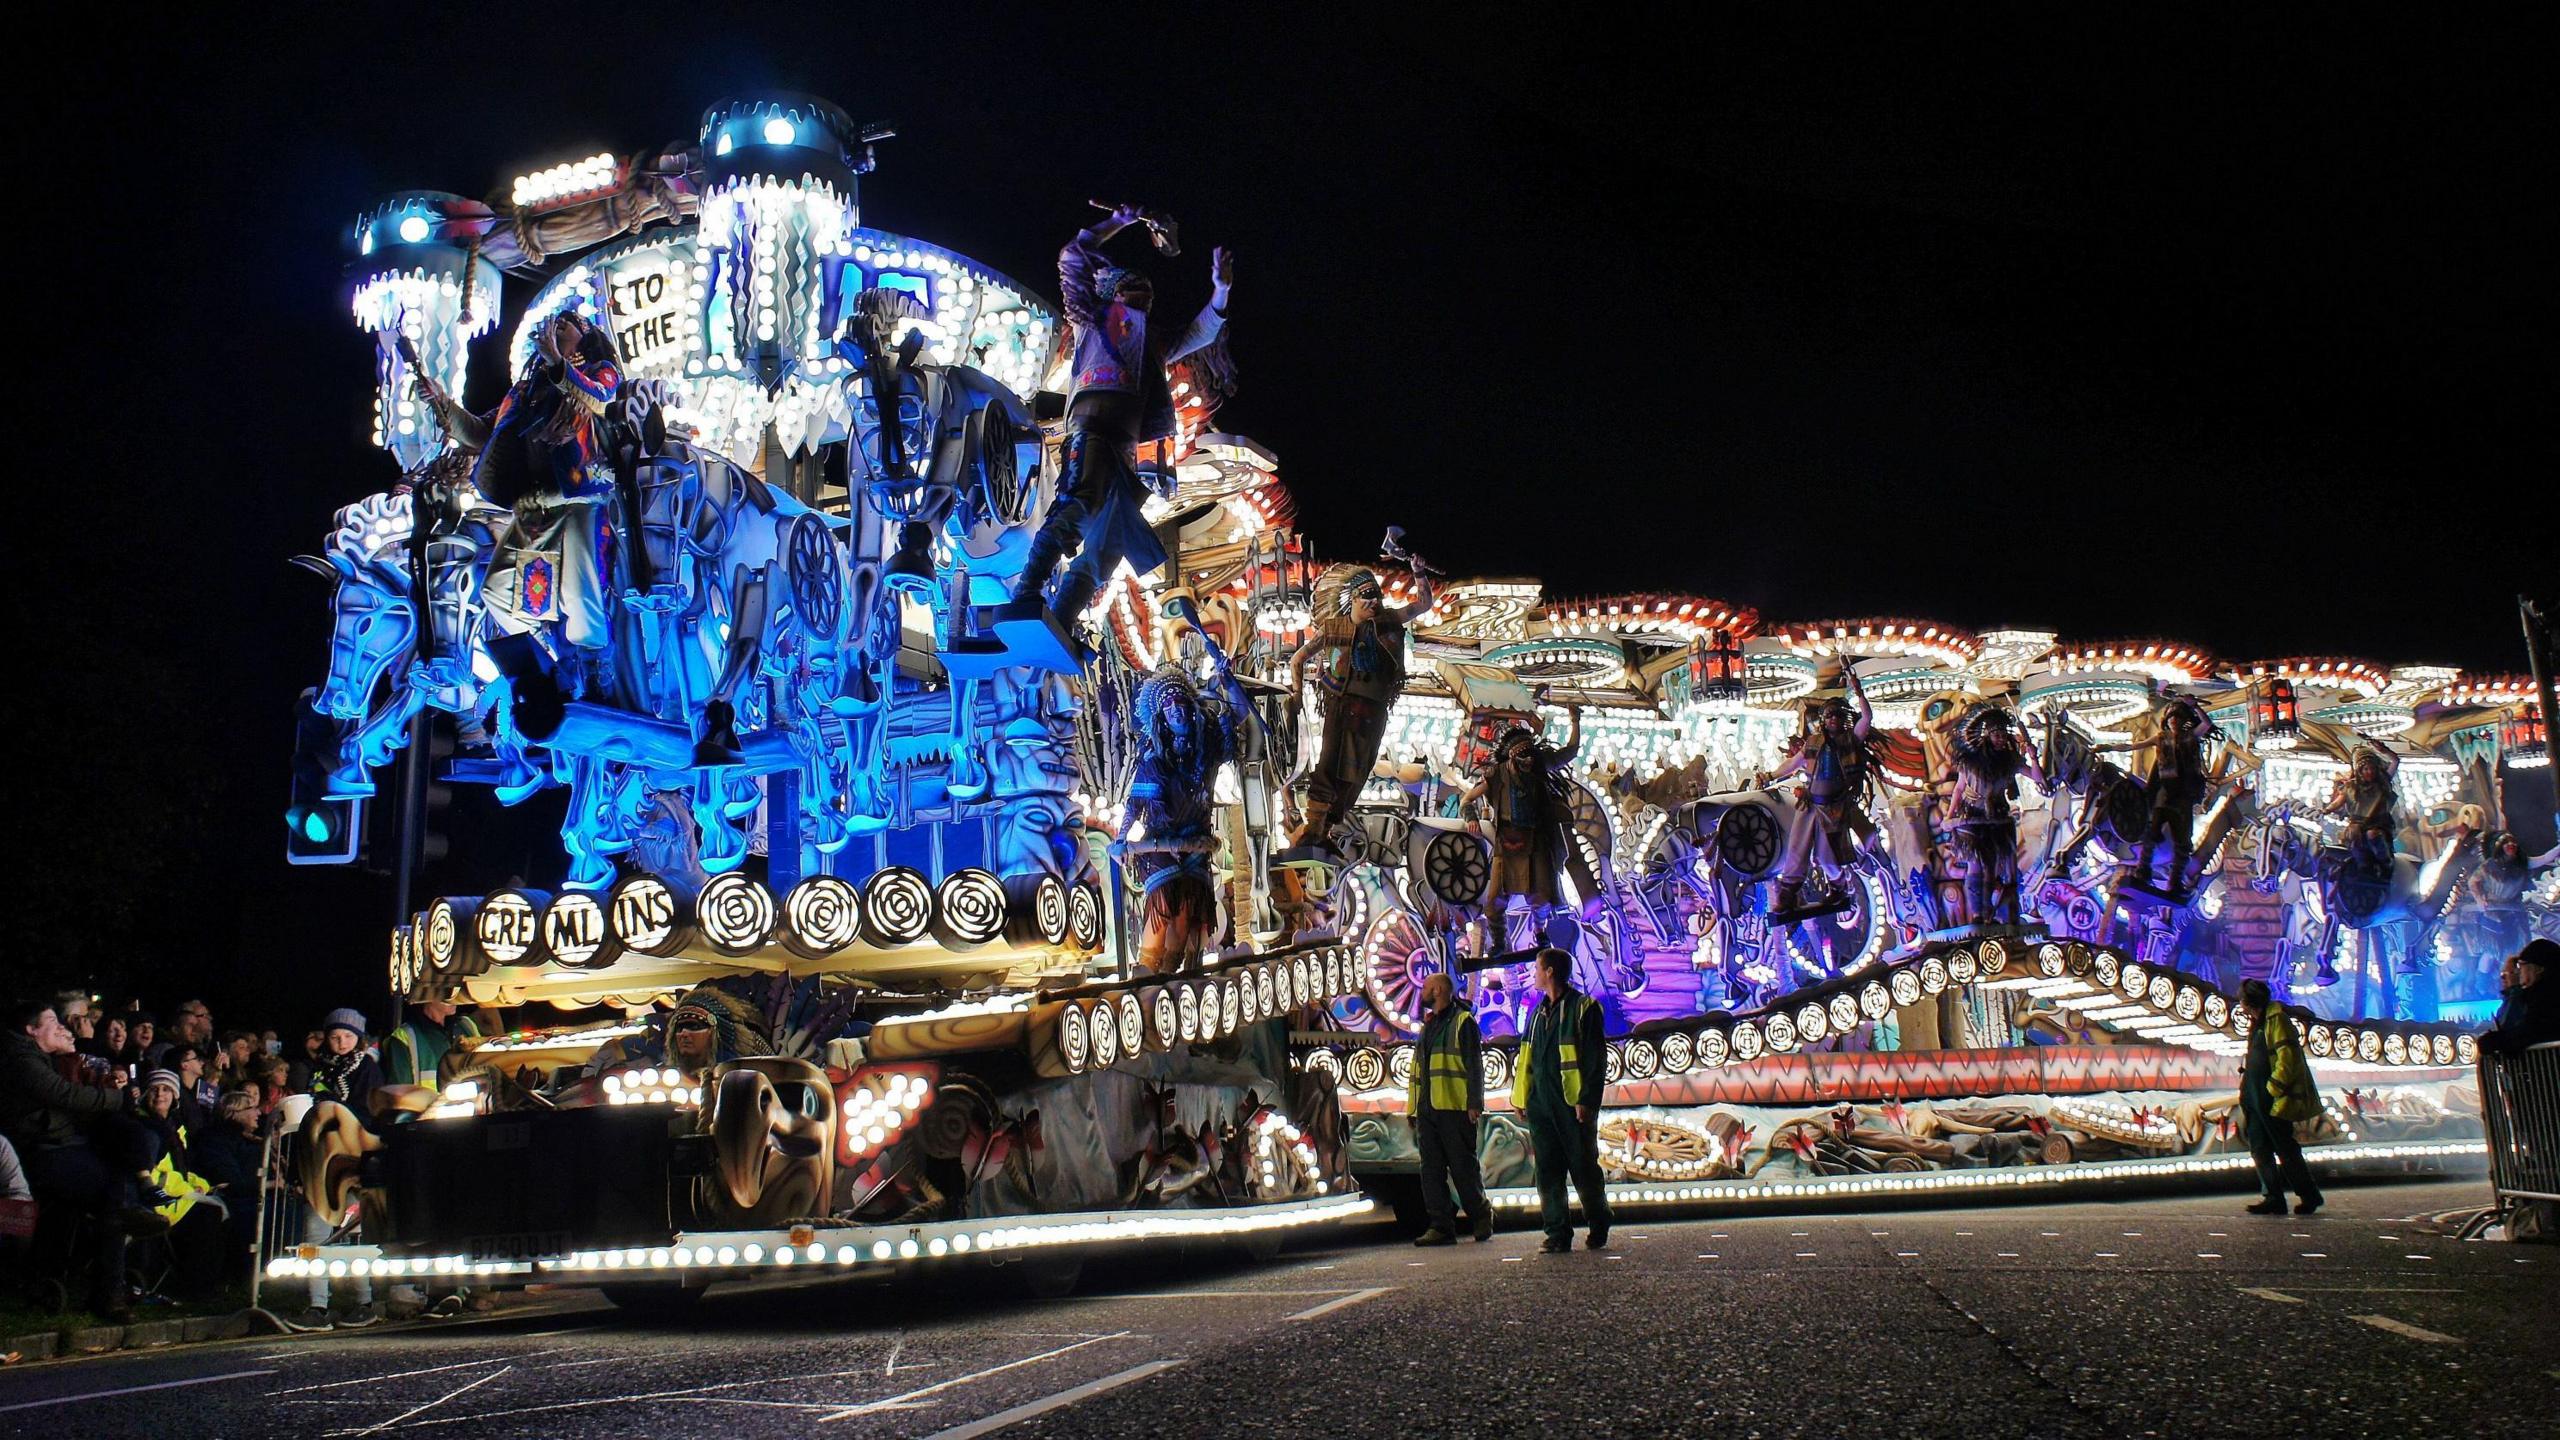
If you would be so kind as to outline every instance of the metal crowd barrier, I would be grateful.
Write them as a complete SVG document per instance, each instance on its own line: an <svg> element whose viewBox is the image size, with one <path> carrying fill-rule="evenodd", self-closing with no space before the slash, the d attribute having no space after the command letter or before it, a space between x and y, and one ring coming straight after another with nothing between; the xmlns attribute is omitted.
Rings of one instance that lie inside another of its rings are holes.
<svg viewBox="0 0 2560 1440"><path fill-rule="evenodd" d="M2492 1187L2497 1201L2497 1215L2508 1215L2521 1200L2560 1202L2560 1042L2549 1042L2516 1052L2482 1051L2479 1068L2483 1115L2488 1138Z"/></svg>
<svg viewBox="0 0 2560 1440"><path fill-rule="evenodd" d="M272 1277L269 1262L294 1255L305 1242L310 1208L293 1185L292 1161L297 1142L296 1125L305 1108L289 1101L287 1105L269 1118L264 1141L251 1286L251 1306L294 1313L308 1305L309 1280Z"/></svg>

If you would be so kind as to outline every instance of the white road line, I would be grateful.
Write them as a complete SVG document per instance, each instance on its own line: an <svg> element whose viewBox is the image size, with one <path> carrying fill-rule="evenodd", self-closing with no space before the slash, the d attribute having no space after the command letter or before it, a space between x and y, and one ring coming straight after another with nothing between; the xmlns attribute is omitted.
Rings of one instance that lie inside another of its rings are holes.
<svg viewBox="0 0 2560 1440"><path fill-rule="evenodd" d="M2274 1302L2292 1304L2303 1304L2307 1302L2295 1296L2272 1289L2260 1287L2239 1287L2239 1293Z"/></svg>
<svg viewBox="0 0 2560 1440"><path fill-rule="evenodd" d="M1083 1294L1063 1298L1079 1301L1220 1298L1245 1298L1261 1296L1296 1297L1342 1295L1353 1287L1319 1287L1303 1289L1196 1290L1177 1292L1119 1292Z"/></svg>
<svg viewBox="0 0 2560 1440"><path fill-rule="evenodd" d="M498 1370L474 1379L443 1395L414 1407L396 1416L367 1427L332 1431L328 1434L358 1436L375 1434L443 1404L470 1390L511 1372L513 1365L508 1365Z"/></svg>
<svg viewBox="0 0 2560 1440"><path fill-rule="evenodd" d="M278 1373L275 1369L260 1369L205 1376L110 1389L68 1396L0 1405L1 1414L133 1394L272 1375Z"/></svg>
<svg viewBox="0 0 2560 1440"><path fill-rule="evenodd" d="M2427 1343L2459 1345L2463 1343L2459 1338L2413 1325L2379 1314L2350 1315L2350 1319L2396 1334Z"/></svg>
<svg viewBox="0 0 2560 1440"><path fill-rule="evenodd" d="M979 1420L933 1433L925 1440L968 1440L1075 1403L1177 1366L1179 1360L1156 1360L1070 1388L1047 1397L1010 1408Z"/></svg>
<svg viewBox="0 0 2560 1440"><path fill-rule="evenodd" d="M1317 1318L1337 1310L1372 1299L1389 1292L1398 1287L1386 1286L1359 1290L1285 1317L1289 1321L1303 1321Z"/></svg>
<svg viewBox="0 0 2560 1440"><path fill-rule="evenodd" d="M667 1400L687 1400L695 1396L753 1386L849 1378L873 1374L867 1363L863 1368L806 1375L775 1374L662 1391L645 1391L523 1406L468 1415L438 1417L417 1422L412 1428L478 1421L483 1422L529 1414L562 1411L610 1405Z"/></svg>
<svg viewBox="0 0 2560 1440"><path fill-rule="evenodd" d="M264 1398L298 1394L319 1390L371 1384L458 1369L505 1363L511 1360L521 1360L554 1353L566 1353L566 1346L515 1357L492 1357L406 1371L287 1388L265 1393Z"/></svg>
<svg viewBox="0 0 2560 1440"><path fill-rule="evenodd" d="M821 1417L821 1422L830 1422L895 1408L910 1408L913 1402L976 1380L1057 1357L1102 1341L1128 1337L1133 1332L1123 1331L1080 1341L968 1374L956 1377L879 1401L866 1402L842 1408Z"/></svg>

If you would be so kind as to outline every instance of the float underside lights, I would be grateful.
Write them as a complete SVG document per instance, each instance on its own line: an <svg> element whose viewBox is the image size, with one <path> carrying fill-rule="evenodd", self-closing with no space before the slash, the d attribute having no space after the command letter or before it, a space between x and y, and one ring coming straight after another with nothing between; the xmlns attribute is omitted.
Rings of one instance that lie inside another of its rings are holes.
<svg viewBox="0 0 2560 1440"><path fill-rule="evenodd" d="M1046 294L951 249L869 223L861 188L890 132L805 95L722 101L682 146L561 156L484 198L412 189L365 210L348 233L345 303L372 351L378 473L303 562L331 588L328 663L298 713L288 858L348 864L362 851L363 805L417 764L514 807L556 790L537 850L448 856L390 935L389 982L404 997L515 1009L518 1029L463 1047L442 1094L387 1095L377 1117L317 1104L296 1138L297 1187L315 1208L360 1219L348 1241L271 1257L271 1273L614 1280L949 1260L1044 1246L1183 1240L1338 1220L1415 1167L1406 1104L1427 982L1445 974L1485 1038L1479 1079L1507 1094L1550 946L1606 1019L1604 1156L1643 1204L1781 1202L2225 1173L2235 1162L2229 1080L2248 1042L2244 981L2289 1005L2337 1109L2304 1130L2319 1163L2454 1164L2477 1150L2465 1070L2499 956L2553 925L2554 875L2506 823L2514 773L2549 763L2543 715L2521 681L2332 655L2231 662L2190 641L1972 629L1916 615L1790 620L1688 590L1555 598L1534 577L1444 575L1390 527L1375 556L1318 557L1278 454L1230 428L1232 256L1183 256L1174 218L1125 206L1083 215ZM1499 1097L1479 1130L1488 1178L1516 1183L1526 1137ZM1151 271L1210 295L1197 314L1145 309Z"/></svg>

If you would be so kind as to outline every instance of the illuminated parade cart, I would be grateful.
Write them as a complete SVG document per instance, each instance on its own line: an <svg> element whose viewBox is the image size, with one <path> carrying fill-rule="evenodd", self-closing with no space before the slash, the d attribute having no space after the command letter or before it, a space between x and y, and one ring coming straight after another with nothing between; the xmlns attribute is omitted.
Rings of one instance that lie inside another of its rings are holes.
<svg viewBox="0 0 2560 1440"><path fill-rule="evenodd" d="M503 1010L517 1028L450 1056L436 1087L387 1087L370 1117L319 1103L298 1134L296 1185L339 1233L271 1260L269 1272L601 1284L638 1303L781 1269L1070 1258L1092 1244L1265 1237L1409 1198L1414 1146L1402 1120L1423 978L1449 972L1487 1037L1481 1153L1500 1202L1528 1204L1526 1135L1505 1102L1539 944L1562 947L1609 1020L1604 1156L1626 1199L1688 1205L2058 1185L2245 1169L2232 1103L2247 978L2301 1009L2332 1112L2303 1129L2318 1164L2409 1169L2473 1163L2481 1148L2470 1038L2505 948L2551 926L2552 878L2502 824L2506 777L2545 758L2541 716L2520 684L2331 656L2236 664L2166 640L2085 643L1891 617L1784 624L1697 594L1555 599L1524 578L1448 580L1389 537L1377 559L1331 565L1308 553L1276 455L1214 422L1234 383L1218 303L1174 344L1138 343L1171 413L1120 456L1146 497L1112 519L1075 389L1101 388L1085 338L1129 329L1136 285L1097 258L1123 210L1062 256L1063 304L947 248L863 225L856 190L880 138L821 101L777 97L716 105L688 145L568 163L519 179L503 202L416 191L384 200L352 229L351 313L376 343L375 437L401 478L345 507L310 566L335 583L330 668L304 705L292 819L296 859L351 860L377 786L397 791L414 837L424 785L485 785L500 803L562 817L547 859L502 888L421 898L391 941L400 994ZM498 328L509 275L531 283L503 343L507 401L471 411L472 342ZM1534 751L1539 842L1516 845L1486 806ZM1841 778L1807 757L1854 743L1855 793L1799 794ZM2196 735L2166 790L2155 740L2177 723ZM1172 221L1140 214L1159 252L1180 253ZM1085 556L1049 584L1075 520Z"/></svg>

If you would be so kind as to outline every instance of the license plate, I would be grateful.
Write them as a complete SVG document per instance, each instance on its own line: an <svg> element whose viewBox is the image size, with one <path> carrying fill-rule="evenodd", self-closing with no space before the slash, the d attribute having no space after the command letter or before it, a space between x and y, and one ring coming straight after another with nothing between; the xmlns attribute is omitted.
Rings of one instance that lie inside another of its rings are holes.
<svg viewBox="0 0 2560 1440"><path fill-rule="evenodd" d="M472 1237L467 1248L471 1262L518 1262L557 1258L569 1252L569 1238L566 1232L528 1232L522 1233Z"/></svg>

